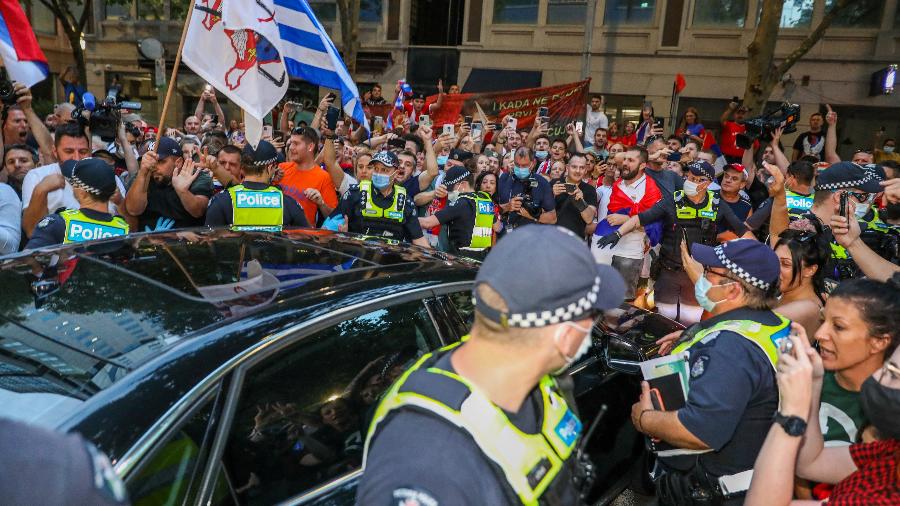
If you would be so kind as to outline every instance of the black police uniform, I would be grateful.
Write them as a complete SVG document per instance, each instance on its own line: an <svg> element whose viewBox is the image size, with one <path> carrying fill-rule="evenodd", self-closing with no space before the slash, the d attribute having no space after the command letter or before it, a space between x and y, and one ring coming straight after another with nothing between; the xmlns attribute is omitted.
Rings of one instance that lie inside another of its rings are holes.
<svg viewBox="0 0 900 506"><path fill-rule="evenodd" d="M673 497L685 492L686 484L696 480L698 488L713 496L720 495L716 478L743 472L752 468L768 432L778 405L778 392L773 367L761 349L748 339L732 331L722 330L715 337L696 344L689 349L690 389L685 407L678 410L678 419L685 428L714 451L706 453L659 457L659 463L667 474L656 484L662 504L690 504L685 497ZM781 320L771 311L741 308L724 313L695 324L690 330L691 335L727 320L747 320L775 327ZM729 500L719 499L708 504L743 504L743 495Z"/></svg>
<svg viewBox="0 0 900 506"><path fill-rule="evenodd" d="M233 209L231 196L228 191L223 191L215 195L210 202L206 216L206 225L211 227L222 226L230 226L233 222ZM283 204L284 226L289 226L308 227L309 225L301 206L291 197L284 195ZM265 190L271 186L264 183L246 181L241 184L249 190Z"/></svg>
<svg viewBox="0 0 900 506"><path fill-rule="evenodd" d="M472 236L475 225L477 209L477 204L474 197L475 193L468 193L472 198L467 198L462 195L454 202L448 202L448 206L436 212L435 216L441 225L448 227L448 234L452 253L476 259L483 259L487 252L467 251L460 248L467 248L471 243Z"/></svg>
<svg viewBox="0 0 900 506"><path fill-rule="evenodd" d="M402 198L403 202L398 202L398 208L402 208L403 217L402 221L386 219L371 219L363 216L363 211L366 207L366 194L358 184L351 186L343 196L337 207L331 216L336 217L345 215L349 218L348 231L373 236L377 236L409 242L424 236L416 215L415 205L407 194ZM388 209L392 207L395 198L395 194L401 186L395 185L389 195L385 196L373 186L371 197L373 204L382 209Z"/></svg>

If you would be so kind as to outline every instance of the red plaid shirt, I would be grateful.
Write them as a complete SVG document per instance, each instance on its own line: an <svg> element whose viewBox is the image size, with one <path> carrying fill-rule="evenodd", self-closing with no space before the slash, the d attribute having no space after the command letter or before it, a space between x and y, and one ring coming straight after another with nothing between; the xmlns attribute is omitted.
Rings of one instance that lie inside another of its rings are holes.
<svg viewBox="0 0 900 506"><path fill-rule="evenodd" d="M900 505L900 468L898 468L897 456L900 452L900 441L891 439L864 444L852 444L849 449L852 458L857 467L858 471L836 484L827 503L828 506Z"/></svg>

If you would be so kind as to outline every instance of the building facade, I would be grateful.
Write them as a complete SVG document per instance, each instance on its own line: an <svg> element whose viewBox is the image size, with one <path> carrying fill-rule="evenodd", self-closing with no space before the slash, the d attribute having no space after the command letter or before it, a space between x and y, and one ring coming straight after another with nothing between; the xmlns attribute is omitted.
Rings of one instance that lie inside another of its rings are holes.
<svg viewBox="0 0 900 506"><path fill-rule="evenodd" d="M678 108L696 107L706 128L717 128L722 110L732 97L743 95L747 64L746 48L753 39L763 0L361 0L360 47L356 77L362 91L378 81L391 96L395 81L405 78L423 91L434 92L437 79L459 84L463 91L487 91L558 84L580 80L586 74L591 77L591 92L605 95L607 114L617 121L635 121L645 100L652 103L660 116L668 116L674 75L682 72L688 81ZM772 93L771 102L786 100L802 105L804 125L811 113L831 104L842 118L841 150L871 145L871 133L882 127L893 136L900 134L900 102L896 95L869 96L870 77L875 71L897 62L900 39L900 0L855 0L820 41L790 71L790 77ZM184 0L138 0L130 5L94 5L92 32L85 37L88 54L88 86L95 93L119 76L129 97L155 100L154 63L141 56L134 41L154 36L166 46L169 73L188 2ZM785 0L775 59L786 57L816 27L835 0ZM32 20L55 73L71 59L65 38L45 32L50 23L32 8ZM204 83L182 66L175 113L179 119L192 108ZM339 49L342 45L337 8L333 0L309 0ZM295 87L293 100L315 104L317 89ZM152 119L157 111L146 111Z"/></svg>

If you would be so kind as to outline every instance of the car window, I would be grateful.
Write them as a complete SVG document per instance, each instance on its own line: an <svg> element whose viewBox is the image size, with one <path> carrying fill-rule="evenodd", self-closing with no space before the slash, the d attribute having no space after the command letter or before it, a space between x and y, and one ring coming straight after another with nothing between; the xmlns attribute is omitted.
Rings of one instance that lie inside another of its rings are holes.
<svg viewBox="0 0 900 506"><path fill-rule="evenodd" d="M455 309L460 319L459 323L461 326L460 330L462 335L468 334L469 330L474 322L474 303L471 289L448 294L447 296Z"/></svg>
<svg viewBox="0 0 900 506"><path fill-rule="evenodd" d="M188 495L197 488L191 486L195 479L199 482L201 457L208 445L207 438L212 437L208 430L210 418L214 402L210 399L202 405L177 429L162 443L156 446L156 451L150 454L126 483L131 503L135 506L167 504L174 505L193 503L195 498Z"/></svg>
<svg viewBox="0 0 900 506"><path fill-rule="evenodd" d="M305 492L355 470L360 466L365 435L379 397L411 361L439 344L433 324L421 300L368 312L303 338L298 343L277 352L247 371L223 456L224 471L235 490L238 504L272 504Z"/></svg>

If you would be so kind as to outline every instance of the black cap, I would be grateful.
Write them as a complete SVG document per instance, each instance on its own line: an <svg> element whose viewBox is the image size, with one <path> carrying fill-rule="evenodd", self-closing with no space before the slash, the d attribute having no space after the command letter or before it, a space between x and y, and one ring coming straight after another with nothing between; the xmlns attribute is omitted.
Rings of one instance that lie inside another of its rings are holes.
<svg viewBox="0 0 900 506"><path fill-rule="evenodd" d="M86 158L77 162L72 169L71 184L74 188L79 188L93 195L100 200L108 200L116 192L116 182L114 170L107 162L99 158Z"/></svg>
<svg viewBox="0 0 900 506"><path fill-rule="evenodd" d="M278 153L272 144L264 140L260 140L255 150L249 143L243 148L243 156L251 157L254 166L267 166L267 165L278 162Z"/></svg>
<svg viewBox="0 0 900 506"><path fill-rule="evenodd" d="M443 184L448 188L450 188L458 183L470 175L469 170L462 166L453 166L446 170L445 177L442 184Z"/></svg>
<svg viewBox="0 0 900 506"><path fill-rule="evenodd" d="M66 179L71 180L73 174L73 170L76 164L77 164L77 160L68 160L60 163L60 169L62 174Z"/></svg>
<svg viewBox="0 0 900 506"><path fill-rule="evenodd" d="M709 163L704 160L698 160L688 164L688 168L691 173L698 176L702 176L707 178L711 181L715 181L715 169Z"/></svg>
<svg viewBox="0 0 900 506"><path fill-rule="evenodd" d="M171 138L167 137L162 137L159 142L159 145L157 151L159 161L164 160L171 156L182 156L182 149L178 142ZM148 149L153 150L155 142L151 142Z"/></svg>
<svg viewBox="0 0 900 506"><path fill-rule="evenodd" d="M600 311L618 307L623 301L625 289L624 281L617 271L609 266L597 263L583 241L570 231L559 226L532 224L515 229L494 247L481 266L476 277L475 303L477 311L490 320L507 327L540 327L590 317ZM507 311L502 311L489 305L479 298L477 286L486 284L500 295L507 305Z"/></svg>
<svg viewBox="0 0 900 506"><path fill-rule="evenodd" d="M735 239L713 247L700 244L694 244L691 249L691 255L696 261L705 266L725 268L744 281L763 290L767 290L780 279L780 262L773 249L764 243L751 239Z"/></svg>
<svg viewBox="0 0 900 506"><path fill-rule="evenodd" d="M880 182L887 180L887 176L882 165L873 163L871 164L862 165L863 169L873 174L877 181Z"/></svg>
<svg viewBox="0 0 900 506"><path fill-rule="evenodd" d="M474 153L465 150L454 148L449 154L448 159L460 162L464 162L474 157Z"/></svg>
<svg viewBox="0 0 900 506"><path fill-rule="evenodd" d="M399 163L398 157L394 153L390 151L379 151L370 159L369 166L377 162L383 164L388 167L393 168L398 167Z"/></svg>
<svg viewBox="0 0 900 506"><path fill-rule="evenodd" d="M814 189L817 191L824 190L833 191L837 190L857 188L867 193L875 193L883 191L875 175L874 171L868 171L859 165L848 161L844 161L836 163L821 171L816 176L816 183Z"/></svg>
<svg viewBox="0 0 900 506"><path fill-rule="evenodd" d="M412 95L412 99L420 99L424 100L426 98L424 93L420 92L414 92Z"/></svg>

